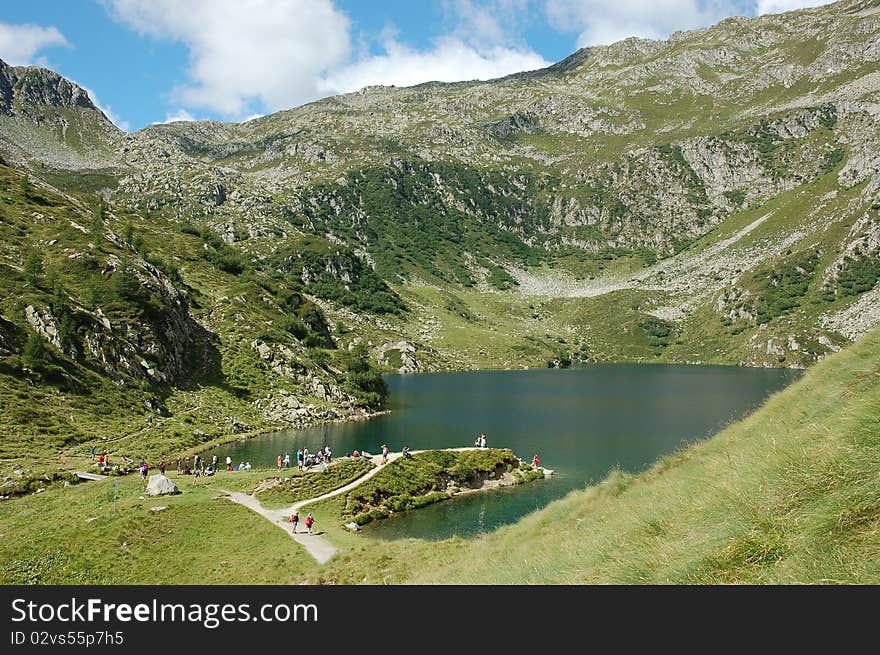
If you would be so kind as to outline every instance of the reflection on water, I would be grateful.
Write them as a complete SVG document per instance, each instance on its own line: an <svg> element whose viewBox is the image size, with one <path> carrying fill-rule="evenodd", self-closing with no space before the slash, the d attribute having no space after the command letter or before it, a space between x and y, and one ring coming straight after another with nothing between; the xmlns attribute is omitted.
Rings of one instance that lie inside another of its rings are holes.
<svg viewBox="0 0 880 655"><path fill-rule="evenodd" d="M632 472L643 470L663 455L682 446L707 437L758 406L768 395L792 382L801 372L788 369L755 369L738 367L622 364L589 366L564 370L490 371L388 376L392 413L368 421L326 425L303 430L288 430L227 446L234 460L271 465L279 455L305 446L312 452L328 443L336 456L356 449L376 453L383 442L398 452L405 444L414 449L471 446L477 433L487 433L489 446L510 448L527 461L537 452L543 466L557 471L551 479L447 501L365 526L369 534L390 538L414 536L433 539L489 531L516 520L575 489L602 480L614 466Z"/></svg>

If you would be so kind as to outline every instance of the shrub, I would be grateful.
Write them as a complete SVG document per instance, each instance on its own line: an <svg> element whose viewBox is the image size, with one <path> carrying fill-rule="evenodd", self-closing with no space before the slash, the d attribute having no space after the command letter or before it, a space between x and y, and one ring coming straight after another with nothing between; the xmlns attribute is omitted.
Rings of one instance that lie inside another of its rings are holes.
<svg viewBox="0 0 880 655"><path fill-rule="evenodd" d="M737 207L742 207L745 201L746 194L744 190L737 189L735 190L727 191L723 194L731 203Z"/></svg>
<svg viewBox="0 0 880 655"><path fill-rule="evenodd" d="M284 321L281 326L284 330L296 338L301 341L307 338L308 332L306 325L298 318L294 316L289 316ZM311 344L306 343L309 347Z"/></svg>
<svg viewBox="0 0 880 655"><path fill-rule="evenodd" d="M648 336L648 342L651 347L660 348L668 346L670 338L675 334L675 325L657 318L651 317L640 323L639 328Z"/></svg>
<svg viewBox="0 0 880 655"><path fill-rule="evenodd" d="M858 257L845 257L844 265L839 274L837 282L840 293L844 296L855 296L870 290L874 288L880 278L880 253L872 255L860 253Z"/></svg>
<svg viewBox="0 0 880 655"><path fill-rule="evenodd" d="M800 305L800 300L807 292L814 272L818 264L819 252L806 252L797 255L771 269L757 272L754 278L758 281L760 290L755 309L758 324L762 324L787 313Z"/></svg>
<svg viewBox="0 0 880 655"><path fill-rule="evenodd" d="M388 395L388 388L380 373L371 366L366 345L361 343L354 346L351 351L344 353L342 358L346 371L346 382L348 387L359 399L363 405L377 407L383 405Z"/></svg>
<svg viewBox="0 0 880 655"><path fill-rule="evenodd" d="M828 153L822 167L822 172L827 174L833 171L843 160L845 156L845 151L841 148L836 148Z"/></svg>

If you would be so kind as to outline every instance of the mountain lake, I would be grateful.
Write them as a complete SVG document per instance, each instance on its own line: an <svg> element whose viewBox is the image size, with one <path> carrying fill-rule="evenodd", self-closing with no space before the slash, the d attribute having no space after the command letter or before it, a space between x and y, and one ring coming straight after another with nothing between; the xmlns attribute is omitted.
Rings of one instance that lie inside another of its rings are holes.
<svg viewBox="0 0 880 655"><path fill-rule="evenodd" d="M556 472L548 479L484 493L470 494L366 525L363 533L380 538L443 539L454 535L471 536L513 522L570 492L603 480L615 467L627 472L641 472L665 455L710 436L760 406L767 397L800 377L801 370L694 365L593 364L561 370L553 369L430 373L385 376L390 392L389 413L366 421L334 423L311 428L278 431L217 449L223 460L229 453L235 463L249 461L255 465L270 466L281 453L289 452L294 463L296 449L306 447L313 452L329 443L335 458L360 449L376 455L384 442L395 452L407 444L412 450L472 446L477 435L486 433L488 447L508 448L528 462L537 453L543 466Z"/></svg>

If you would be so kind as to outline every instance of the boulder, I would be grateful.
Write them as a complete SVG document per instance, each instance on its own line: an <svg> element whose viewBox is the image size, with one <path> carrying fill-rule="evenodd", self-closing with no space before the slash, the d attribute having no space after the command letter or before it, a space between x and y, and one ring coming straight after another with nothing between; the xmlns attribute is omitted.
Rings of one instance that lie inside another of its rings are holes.
<svg viewBox="0 0 880 655"><path fill-rule="evenodd" d="M146 489L146 493L150 496L166 495L180 493L175 483L165 476L160 474L155 474L150 476Z"/></svg>
<svg viewBox="0 0 880 655"><path fill-rule="evenodd" d="M359 531L361 529L360 528L357 523L353 522L349 522L344 525L344 527L350 531L355 532Z"/></svg>

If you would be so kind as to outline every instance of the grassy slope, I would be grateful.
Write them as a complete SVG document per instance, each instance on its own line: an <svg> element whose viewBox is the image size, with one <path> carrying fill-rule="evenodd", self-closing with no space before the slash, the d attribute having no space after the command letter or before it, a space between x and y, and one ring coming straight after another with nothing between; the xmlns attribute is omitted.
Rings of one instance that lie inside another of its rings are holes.
<svg viewBox="0 0 880 655"><path fill-rule="evenodd" d="M217 497L214 485L196 485L170 474L184 492L178 496L138 500L143 491L139 475L121 478L118 508L114 511L113 482L87 483L68 488L57 488L0 505L0 531L3 535L0 547L0 579L5 583L48 584L158 584L285 583L291 579L291 572L306 570L313 560L287 536L252 511ZM167 506L166 511L152 512L150 507ZM218 483L232 474L218 474Z"/></svg>

